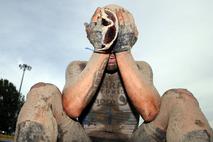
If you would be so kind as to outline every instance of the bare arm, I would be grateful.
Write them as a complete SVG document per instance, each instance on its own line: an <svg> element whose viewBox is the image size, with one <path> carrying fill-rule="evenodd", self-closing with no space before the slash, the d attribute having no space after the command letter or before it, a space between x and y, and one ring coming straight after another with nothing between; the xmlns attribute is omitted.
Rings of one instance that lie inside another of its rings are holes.
<svg viewBox="0 0 213 142"><path fill-rule="evenodd" d="M130 52L127 51L125 52L116 53L116 57L118 65L125 88L130 99L133 104L141 115L145 121L151 121L155 118L159 111L160 105L160 97L157 91L154 87L153 84L146 80L142 73L139 70Z"/></svg>
<svg viewBox="0 0 213 142"><path fill-rule="evenodd" d="M110 46L113 42L114 41L116 36L115 37L107 38L109 36L106 36L107 40L107 43L103 42L105 41L105 34L109 32L106 31L109 30L110 26L103 25L102 22L103 19L112 22L106 15L105 11L101 10L101 8L97 8L91 20L90 24L85 24L86 31L87 35L87 37L94 48L94 52L88 63L82 72L77 72L77 73L72 69L71 68L70 74L71 74L66 80L66 84L63 93L64 93L63 98L63 103L64 109L69 116L72 117L78 117L90 101L91 99L95 94L100 83L105 69L109 58L109 50Z"/></svg>
<svg viewBox="0 0 213 142"><path fill-rule="evenodd" d="M65 87L63 91L63 106L65 111L70 117L74 118L78 117L94 95L101 81L109 56L110 55L106 54L93 53L88 63L82 72L79 72L75 73L74 69L70 70L71 74L68 79L67 77L66 79L66 83Z"/></svg>

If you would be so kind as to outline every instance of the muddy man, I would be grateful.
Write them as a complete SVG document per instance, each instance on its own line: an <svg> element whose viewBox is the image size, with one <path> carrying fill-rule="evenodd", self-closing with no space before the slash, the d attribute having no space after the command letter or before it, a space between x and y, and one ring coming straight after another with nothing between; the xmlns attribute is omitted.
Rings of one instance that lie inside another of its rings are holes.
<svg viewBox="0 0 213 142"><path fill-rule="evenodd" d="M212 141L212 130L209 125L207 120L202 112L196 99L190 92L185 89L171 89L165 92L161 98L158 92L153 85L153 76L151 68L146 62L140 61L135 61L130 51L137 39L138 33L132 14L122 7L114 5L109 5L101 8L97 8L89 24L85 24L88 39L94 47L94 51L88 62L80 61L75 61L69 64L66 73L66 83L62 95L57 87L51 84L43 83L38 83L33 86L28 93L26 101L22 108L18 118L16 130L16 141L21 142L44 142L48 141L53 142L88 142L92 141L97 142L172 142L208 142ZM143 117L144 123L138 126L139 116Z"/></svg>

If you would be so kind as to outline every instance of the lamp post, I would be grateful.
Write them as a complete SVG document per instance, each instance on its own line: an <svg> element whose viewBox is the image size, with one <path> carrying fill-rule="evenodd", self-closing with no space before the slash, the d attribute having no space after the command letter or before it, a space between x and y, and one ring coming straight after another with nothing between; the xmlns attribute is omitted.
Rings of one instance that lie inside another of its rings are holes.
<svg viewBox="0 0 213 142"><path fill-rule="evenodd" d="M19 94L20 94L23 81L24 77L25 71L28 70L30 71L32 68L32 67L26 64L19 64L19 68L22 70L23 68L23 72L21 81L19 90Z"/></svg>

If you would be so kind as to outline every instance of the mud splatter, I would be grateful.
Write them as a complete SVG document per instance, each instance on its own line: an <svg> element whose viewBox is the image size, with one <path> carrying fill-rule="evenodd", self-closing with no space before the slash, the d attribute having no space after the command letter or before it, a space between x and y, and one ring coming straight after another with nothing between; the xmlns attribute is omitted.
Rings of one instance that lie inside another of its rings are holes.
<svg viewBox="0 0 213 142"><path fill-rule="evenodd" d="M17 132L17 136L16 141L19 142L27 142L34 141L45 142L49 142L51 141L49 136L46 134L42 125L36 122L28 121L24 121L26 122L23 122L19 124L18 125Z"/></svg>

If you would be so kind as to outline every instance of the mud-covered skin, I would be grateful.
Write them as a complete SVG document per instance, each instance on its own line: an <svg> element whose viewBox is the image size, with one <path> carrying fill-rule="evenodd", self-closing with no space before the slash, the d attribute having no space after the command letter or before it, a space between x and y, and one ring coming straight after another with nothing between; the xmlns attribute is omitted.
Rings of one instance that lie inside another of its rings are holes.
<svg viewBox="0 0 213 142"><path fill-rule="evenodd" d="M92 141L93 142L130 142L130 140L128 139L109 139L94 137L90 137Z"/></svg>
<svg viewBox="0 0 213 142"><path fill-rule="evenodd" d="M103 37L102 32L100 28L101 24L97 25L95 25L95 23L86 24L85 22L85 24L87 35L87 36L90 42L93 46L94 48L94 52L103 52L103 53L107 51L101 51L100 49L102 48L102 44L101 41Z"/></svg>
<svg viewBox="0 0 213 142"><path fill-rule="evenodd" d="M115 5L109 5L102 8L97 8L97 9L94 14L90 23L90 24L85 23L86 29L87 37L91 43L94 47L94 52L103 53L111 53L109 52L117 53L130 50L137 40L138 34L137 28L133 17L131 13L127 10L119 6ZM101 11L106 11L104 12L108 15L105 19L103 16L104 13ZM107 30L103 30L106 29L102 27L107 27Z"/></svg>
<svg viewBox="0 0 213 142"><path fill-rule="evenodd" d="M162 110L158 116L153 122L149 123L143 124L133 133L132 137L132 142L147 142L145 141L154 142L165 142L165 131L166 131L167 142L212 142L212 130L209 126L207 121L204 116L200 111L198 103L195 97L188 91L184 89L171 89L166 92L161 99L162 103L161 108ZM23 107L17 123L16 134L16 142L39 142L54 141L52 138L56 136L48 134L50 131L50 129L46 129L47 124L51 126L53 124L49 123L52 118L47 116L49 113L53 113L57 123L56 129L58 129L57 137L59 142L89 142L91 141L80 124L80 123L73 120L66 115L62 110L61 95L58 90L54 85L43 83L38 83L33 86L28 94L26 104L25 102L25 107ZM48 119L43 119L44 122L39 123L37 119L34 117L29 118L27 111L31 110L30 111L31 116L37 112L38 107L34 108L33 103L37 104L37 102L43 104L42 109L49 111L42 116ZM183 102L186 102L188 110L186 109L184 110L188 112L189 108L193 112L195 112L195 116L188 115L188 116L181 112L183 114L180 118L183 116L189 117L190 121L188 119L180 120L178 116L174 115L171 110L180 110L181 107L185 107ZM111 139L96 137L90 137L96 142L111 142L115 141L117 142L122 141L120 142L130 141L127 139ZM46 104L52 106L50 109L46 109L43 102L47 102ZM144 68L141 64L137 66L145 71L148 68ZM183 126L182 122L186 122L186 127L178 127ZM83 69L85 65L81 64L79 67ZM164 132L163 130L165 123L167 128ZM167 120L168 115L172 121ZM41 99L36 99L32 96L34 96ZM175 132L177 129L180 133ZM185 128L189 128L186 132ZM149 71L149 76L152 75ZM24 115L23 112L27 112ZM172 141L171 137L174 138Z"/></svg>
<svg viewBox="0 0 213 142"><path fill-rule="evenodd" d="M182 142L213 142L211 141L210 140L210 136L206 130L196 130L198 131L193 131L188 133L183 136L183 138Z"/></svg>
<svg viewBox="0 0 213 142"><path fill-rule="evenodd" d="M201 110L199 106L199 104L197 100L193 95L192 93L185 89L177 88L179 89L171 89L165 92L163 96L161 98L161 103L160 112L154 121L150 123L163 130L166 132L166 140L169 142L183 142L187 141L191 142L190 139L192 139L196 137L196 135L201 139L210 141L210 139L213 135L212 129L210 127L207 120ZM208 134L209 138L205 136ZM200 132L205 132L206 134L205 134ZM196 142L195 139L194 140L194 142ZM200 142L199 140L198 138L198 142Z"/></svg>
<svg viewBox="0 0 213 142"><path fill-rule="evenodd" d="M157 127L150 123L143 123L133 134L131 138L131 141L134 142L166 142L166 132Z"/></svg>
<svg viewBox="0 0 213 142"><path fill-rule="evenodd" d="M27 99L20 112L18 118L16 130L15 141L20 142L49 142L47 141L54 142L58 141L61 142L68 142L72 141L81 142L89 142L91 141L85 132L80 123L75 121L68 117L64 111L63 111L61 99L62 96L60 92L57 87L51 84L41 82L32 86L27 96Z"/></svg>
<svg viewBox="0 0 213 142"><path fill-rule="evenodd" d="M102 8L97 8L89 24L85 23L86 33L87 33L87 37L92 45L94 46L94 52L101 53L108 53L111 46L114 42L117 37L118 31L118 21L116 15L110 9Z"/></svg>
<svg viewBox="0 0 213 142"><path fill-rule="evenodd" d="M108 5L104 7L107 8L111 9L115 14L118 20L118 27L119 25L118 31L118 35L116 40L112 46L112 51L113 53L117 53L127 51L131 49L136 42L138 37L138 32L137 27L134 20L133 16L128 10L121 7L117 5Z"/></svg>
<svg viewBox="0 0 213 142"><path fill-rule="evenodd" d="M138 115L135 110L132 110L133 108L128 99L117 71L117 73L111 74L105 74L101 83L98 91L96 95L93 100L87 108L83 113L83 117L80 117L80 121L84 121L85 129L87 133L92 136L96 136L112 138L117 137L128 139L132 132L136 127L138 123ZM88 62L77 62L75 61L68 66L67 71L67 75L66 82L70 82L73 80L70 80L74 74L79 73L83 70L87 63ZM150 85L153 85L152 75L152 71L150 67L146 62L141 61L137 62L137 66L140 71L144 74L144 77ZM99 135L103 132L107 133ZM111 112L113 114L107 114Z"/></svg>
<svg viewBox="0 0 213 142"><path fill-rule="evenodd" d="M17 137L16 142L51 142L51 138L47 135L46 134L42 125L36 122L30 121L27 121L23 122L19 124L18 123L17 133Z"/></svg>
<svg viewBox="0 0 213 142"><path fill-rule="evenodd" d="M147 123L142 124L132 135L132 141L137 142L166 142L164 141L171 142L211 142L212 140L213 132L208 123L208 122L199 107L198 101L196 99L189 90L178 88L180 89L171 89L165 92L161 99L161 105L160 112L154 121Z"/></svg>
<svg viewBox="0 0 213 142"><path fill-rule="evenodd" d="M113 74L105 74L103 81L97 95L92 102L92 107L91 108L87 107L87 109L90 109L88 113L84 114L86 116L83 121L84 127L86 131L89 135L98 135L100 131L101 132L106 132L105 135L109 134L109 138L114 136L110 136L111 135L113 134L117 137L122 134L121 138L127 137L127 135L131 135L132 132L136 127L138 123L139 116L134 109L134 108L131 103L128 99L122 84L119 78L118 72Z"/></svg>
<svg viewBox="0 0 213 142"><path fill-rule="evenodd" d="M57 142L91 142L91 140L87 135L84 130L82 126L79 122L73 121L71 118L69 122L69 123L63 125L65 126L58 126L58 135Z"/></svg>
<svg viewBox="0 0 213 142"><path fill-rule="evenodd" d="M113 44L113 48L112 52L114 53L118 53L121 52L128 51L130 50L137 40L137 38L134 33L130 33L127 28L128 27L122 26L120 26L119 30L121 31L118 33L118 37L114 45Z"/></svg>
<svg viewBox="0 0 213 142"><path fill-rule="evenodd" d="M165 141L165 134L167 142L173 142L196 141L200 140L209 141L212 136L212 131L195 98L190 92L184 89L173 89L166 92L161 99L160 113L157 115L160 105L158 97L157 101L145 106L141 105L151 102L147 99L143 103L140 94L146 95L144 98L149 98L149 95L157 94L153 93L154 88L152 80L152 71L145 69L149 72L138 72L145 68L142 66L136 66L134 59L124 51L129 50L136 42L138 34L137 29L132 16L126 9L114 5L110 5L103 8L107 8L115 14L119 25L118 37L113 46L113 52L116 52L116 56L120 73L126 86L118 87L123 89L123 92L128 91L128 95L131 99L138 111L148 123L144 123L133 133L132 137L133 141L149 141L158 142ZM68 117L66 113L63 111L60 91L54 85L43 83L38 83L32 87L27 97L27 101L22 108L17 122L16 141L48 141L55 142L56 140L66 142L89 142L90 140L80 123ZM76 84L70 88L74 90L67 92L73 92L67 98L75 102L68 107L63 107L75 112L69 112L69 116L76 119L85 107L96 94L109 91L118 91L109 88L105 89L100 89L101 82L106 66L108 58L108 54L102 54L94 53L83 72L84 65L72 66L72 71L68 70L66 77L66 83L65 88L70 86L71 83ZM107 101L102 98L95 100L96 105L100 106L104 104L101 108L99 112L113 110L108 114L104 116L91 116L98 118L99 126L103 126L105 134L99 132L98 125L94 125L94 129L99 133L93 133L95 141L120 141L127 140L133 129L125 127L122 129L121 125L126 123L132 115L131 111L127 110L128 113L118 109L119 106L112 107L107 105L113 105L119 102L121 106L127 103L127 98L124 97L125 93L118 92L115 101L108 96ZM91 20L99 19L99 21L90 25L86 28L89 40L95 48L95 51L104 51L103 53L110 53L105 51L110 50L110 45L106 48L102 46L103 42L108 44L115 39L116 29L109 29L106 33L106 37L104 37L102 28L111 22L102 20L95 15ZM118 119L114 122L115 119L109 117L112 111ZM83 101L76 101L78 97L83 95ZM115 22L109 15L104 12L111 21ZM131 123L134 129L137 123ZM79 79L78 76L82 71L83 74ZM146 85L140 80L136 79L144 79ZM136 75L132 79L128 75ZM131 132L121 132L125 129ZM96 92L99 88L101 92ZM71 101L66 104L72 104ZM133 122L138 121L135 118ZM113 84L112 80L109 84ZM83 83L83 87L79 87ZM139 94L138 97L134 94ZM148 110L147 113L142 113ZM155 113L150 115L153 111ZM87 90L83 92L82 90Z"/></svg>

